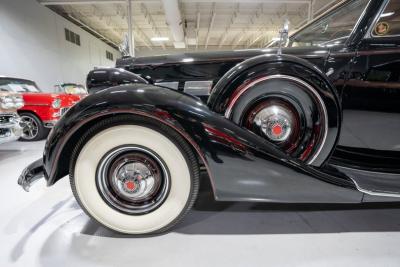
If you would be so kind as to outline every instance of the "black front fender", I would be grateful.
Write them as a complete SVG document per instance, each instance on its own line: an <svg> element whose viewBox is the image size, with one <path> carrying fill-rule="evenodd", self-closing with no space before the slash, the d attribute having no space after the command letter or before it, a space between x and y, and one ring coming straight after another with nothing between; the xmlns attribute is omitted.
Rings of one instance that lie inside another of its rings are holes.
<svg viewBox="0 0 400 267"><path fill-rule="evenodd" d="M135 116L145 116L173 128L191 145L206 166L216 198L223 200L258 200L308 202L320 202L343 201L348 202L359 201L360 195L357 191L351 189L354 185L347 181L333 177L319 169L304 165L290 158L271 143L247 130L240 127L218 114L211 111L208 107L195 97L169 89L142 84L115 87L100 91L84 99L71 108L53 129L47 140L43 159L45 174L48 184L51 185L67 174L71 152L76 144L76 138L89 129L93 122L111 116L117 116L121 114L131 114Z"/></svg>

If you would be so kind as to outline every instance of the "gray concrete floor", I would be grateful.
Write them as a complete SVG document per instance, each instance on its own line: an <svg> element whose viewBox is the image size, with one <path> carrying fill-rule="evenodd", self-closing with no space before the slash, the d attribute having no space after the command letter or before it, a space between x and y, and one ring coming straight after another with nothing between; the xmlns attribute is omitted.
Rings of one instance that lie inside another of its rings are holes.
<svg viewBox="0 0 400 267"><path fill-rule="evenodd" d="M37 182L28 194L16 185L17 177L25 166L41 156L44 142L20 143L0 144L0 266L199 266L376 266L400 266L400 203L357 205L298 205L215 202L204 187L193 211L170 233L155 237L135 238L114 233L98 225L83 213L72 196L68 179L63 179L53 187L47 188L43 182Z"/></svg>

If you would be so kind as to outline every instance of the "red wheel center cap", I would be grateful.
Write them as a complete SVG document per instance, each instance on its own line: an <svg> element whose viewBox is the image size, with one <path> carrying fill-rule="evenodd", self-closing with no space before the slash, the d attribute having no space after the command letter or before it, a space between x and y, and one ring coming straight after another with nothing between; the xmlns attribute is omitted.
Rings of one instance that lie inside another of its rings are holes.
<svg viewBox="0 0 400 267"><path fill-rule="evenodd" d="M276 136L280 136L282 134L283 130L282 126L277 124L273 126L272 129L272 133Z"/></svg>
<svg viewBox="0 0 400 267"><path fill-rule="evenodd" d="M132 181L126 181L125 184L125 186L128 190L133 191L135 188L136 187L134 182Z"/></svg>

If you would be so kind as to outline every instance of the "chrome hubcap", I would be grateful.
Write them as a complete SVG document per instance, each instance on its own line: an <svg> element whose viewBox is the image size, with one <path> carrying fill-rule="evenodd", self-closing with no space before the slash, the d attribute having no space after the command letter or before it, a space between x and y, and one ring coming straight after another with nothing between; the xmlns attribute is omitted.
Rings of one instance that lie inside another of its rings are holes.
<svg viewBox="0 0 400 267"><path fill-rule="evenodd" d="M34 138L37 136L38 132L38 126L36 122L33 118L26 116L21 116L21 124L23 128L22 131L22 137L29 140Z"/></svg>
<svg viewBox="0 0 400 267"><path fill-rule="evenodd" d="M160 206L165 199L168 193L170 182L169 172L165 164L157 154L147 148L135 146L126 146L117 148L106 154L100 162L97 172L96 181L99 193L108 205L120 211L130 214L138 214L150 212Z"/></svg>
<svg viewBox="0 0 400 267"><path fill-rule="evenodd" d="M245 114L242 122L245 127L251 131L265 138L269 141L274 143L284 150L285 152L290 153L294 152L298 147L301 134L301 115L299 108L288 99L276 97L269 97L252 106Z"/></svg>
<svg viewBox="0 0 400 267"><path fill-rule="evenodd" d="M119 193L125 198L137 201L145 198L151 195L159 185L159 178L157 174L153 169L154 167L148 162L139 162L140 158L139 159L131 158L124 158L122 163L114 170L112 180L113 184ZM144 161L149 161L147 160L143 158Z"/></svg>
<svg viewBox="0 0 400 267"><path fill-rule="evenodd" d="M263 109L256 114L254 118L254 122L269 139L276 142L282 142L287 140L291 134L292 128L293 119L291 115L285 109L280 106L276 105L272 105Z"/></svg>

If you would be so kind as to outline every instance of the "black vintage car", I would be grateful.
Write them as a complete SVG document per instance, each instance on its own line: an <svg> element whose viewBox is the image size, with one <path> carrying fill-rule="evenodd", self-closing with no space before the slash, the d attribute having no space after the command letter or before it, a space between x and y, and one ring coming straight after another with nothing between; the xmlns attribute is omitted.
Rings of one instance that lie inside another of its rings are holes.
<svg viewBox="0 0 400 267"><path fill-rule="evenodd" d="M217 200L320 203L356 203L372 201L397 201L400 193L400 2L392 0L379 1L356 0L343 2L290 37L281 54L275 49L217 52L138 58L123 58L117 62L120 69L100 70L89 75L88 82L96 86L122 85L97 91L73 106L56 125L47 140L43 158L33 163L24 170L18 181L27 190L33 181L44 176L49 187L68 174L75 197L87 214L106 227L123 233L140 234L161 232L170 228L182 218L195 201L199 186L199 169L204 167L211 182L214 196ZM185 92L209 96L206 104Z"/></svg>

